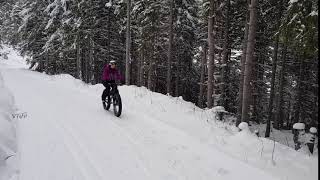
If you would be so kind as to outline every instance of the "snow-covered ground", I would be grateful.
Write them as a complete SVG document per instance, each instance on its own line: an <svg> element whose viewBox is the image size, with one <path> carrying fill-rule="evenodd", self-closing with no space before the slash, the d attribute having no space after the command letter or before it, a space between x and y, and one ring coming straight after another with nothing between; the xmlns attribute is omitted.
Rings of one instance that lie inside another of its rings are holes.
<svg viewBox="0 0 320 180"><path fill-rule="evenodd" d="M317 155L309 155L295 151L291 148L264 138L259 138L245 131L237 132L236 128L215 120L214 110L203 110L183 100L151 92L146 89L133 86L123 86L119 87L123 103L123 112L121 117L117 118L110 112L105 111L102 107L100 97L103 89L103 85L88 85L68 75L61 75L51 76L41 73L28 71L18 56L5 61L0 61L0 71L7 87L14 96L17 112L25 112L27 116L18 120L18 127L17 132L20 180L104 180L108 179L117 180L129 179L134 180L222 180L249 179L270 180L274 179L285 180L313 180L318 179L318 164Z"/></svg>
<svg viewBox="0 0 320 180"><path fill-rule="evenodd" d="M14 98L12 94L8 89L0 71L0 180L12 180L16 179L18 172L17 167L18 169L17 160L17 152L16 125L17 124L12 117L15 111ZM23 63L23 59L18 55L10 48L5 47L4 49L0 49L0 64L6 64L8 63L12 65L11 67L17 67L19 63L21 66Z"/></svg>

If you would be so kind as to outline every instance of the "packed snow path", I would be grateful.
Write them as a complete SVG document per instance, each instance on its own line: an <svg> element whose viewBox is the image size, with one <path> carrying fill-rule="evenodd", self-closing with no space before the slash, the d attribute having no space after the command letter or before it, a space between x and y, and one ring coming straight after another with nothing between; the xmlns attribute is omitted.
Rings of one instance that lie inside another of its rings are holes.
<svg viewBox="0 0 320 180"><path fill-rule="evenodd" d="M141 110L151 108L142 106L133 96L138 96L131 91L126 91L129 87L120 87L120 91L123 101L123 115L119 118L114 117L112 113L104 110L101 105L100 96L103 89L102 85L96 85L94 90L79 82L59 80L59 76L54 77L24 69L16 69L1 65L0 68L6 85L11 91L15 97L15 102L19 110L28 114L28 118L19 120L18 131L20 170L20 180L127 180L218 180L251 179L267 180L278 179L257 168L253 167L226 154L173 125L165 122L170 121L168 118L141 112Z"/></svg>

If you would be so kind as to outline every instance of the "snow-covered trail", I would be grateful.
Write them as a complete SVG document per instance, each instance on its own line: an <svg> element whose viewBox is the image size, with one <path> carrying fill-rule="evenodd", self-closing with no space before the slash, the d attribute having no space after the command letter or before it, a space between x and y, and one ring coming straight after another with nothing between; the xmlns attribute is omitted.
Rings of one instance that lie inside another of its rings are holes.
<svg viewBox="0 0 320 180"><path fill-rule="evenodd" d="M275 178L261 170L231 157L184 131L161 120L155 115L139 112L141 104L127 97L131 94L123 94L124 111L121 118L114 117L112 113L104 111L100 102L100 94L95 91L86 91L78 84L64 85L47 75L22 69L16 69L0 66L5 82L15 97L16 104L20 111L28 112L28 118L19 120L18 134L20 159L20 180L83 180L123 180L127 179L136 180L212 180L253 179L259 177L260 180L270 180Z"/></svg>

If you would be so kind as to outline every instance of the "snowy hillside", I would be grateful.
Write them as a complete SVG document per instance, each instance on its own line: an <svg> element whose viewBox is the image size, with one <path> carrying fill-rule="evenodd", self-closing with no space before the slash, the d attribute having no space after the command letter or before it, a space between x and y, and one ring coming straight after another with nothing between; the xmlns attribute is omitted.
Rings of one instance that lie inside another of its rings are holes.
<svg viewBox="0 0 320 180"><path fill-rule="evenodd" d="M123 112L121 117L117 118L110 112L105 111L102 107L100 98L103 88L102 84L94 85L88 85L68 75L49 76L45 74L27 70L18 56L9 55L8 60L0 60L0 71L3 77L0 82L4 84L15 100L16 112L24 112L28 116L18 119L17 137L20 180L108 180L202 180L246 180L250 179L269 180L314 180L318 179L318 156L305 154L283 145L264 138L259 138L246 131L238 132L236 128L215 120L215 109L209 110L203 110L179 98L175 98L151 92L146 89L133 86L123 86L119 87L123 103ZM6 162L0 158L0 167ZM0 133L6 131L1 125ZM0 89L2 97L5 89ZM2 109L11 114L11 110Z"/></svg>

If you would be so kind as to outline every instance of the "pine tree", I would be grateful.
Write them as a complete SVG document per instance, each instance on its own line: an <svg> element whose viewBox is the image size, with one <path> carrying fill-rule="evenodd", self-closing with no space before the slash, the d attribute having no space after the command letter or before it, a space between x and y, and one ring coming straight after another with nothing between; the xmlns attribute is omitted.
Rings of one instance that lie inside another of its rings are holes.
<svg viewBox="0 0 320 180"><path fill-rule="evenodd" d="M245 64L244 81L243 93L242 112L242 122L247 121L245 122L249 121L249 102L251 87L251 83L250 85L251 79L251 74L253 66L252 66L254 55L255 36L256 34L256 8L257 4L256 0L251 0L250 9L250 19L249 23L248 42L247 49L246 54L247 52Z"/></svg>
<svg viewBox="0 0 320 180"><path fill-rule="evenodd" d="M208 79L207 98L207 106L208 108L212 108L214 104L213 100L214 88L214 74L213 76L214 70L214 45L215 47L214 40L214 31L213 33L214 27L214 8L215 10L214 4L214 0L210 0L210 7L208 21L208 39L209 51L208 70Z"/></svg>
<svg viewBox="0 0 320 180"><path fill-rule="evenodd" d="M131 7L131 0L127 0L127 18L126 35L126 85L130 85L131 74L130 71L131 67L130 69L131 60L130 55L131 37L131 29L130 31L131 25Z"/></svg>

